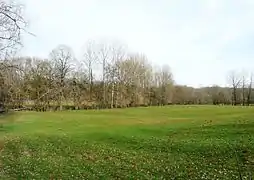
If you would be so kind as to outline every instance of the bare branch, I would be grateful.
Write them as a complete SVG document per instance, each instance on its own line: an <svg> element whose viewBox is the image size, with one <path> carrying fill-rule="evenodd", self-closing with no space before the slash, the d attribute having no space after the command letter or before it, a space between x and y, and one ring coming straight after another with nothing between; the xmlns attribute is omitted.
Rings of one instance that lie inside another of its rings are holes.
<svg viewBox="0 0 254 180"><path fill-rule="evenodd" d="M1 1L0 4L0 50L1 56L6 55L7 51L9 53L13 53L13 51L17 51L14 49L21 45L21 32L26 31L25 29L27 24L23 17L23 6L20 4L18 4L13 1L8 2L4 1Z"/></svg>

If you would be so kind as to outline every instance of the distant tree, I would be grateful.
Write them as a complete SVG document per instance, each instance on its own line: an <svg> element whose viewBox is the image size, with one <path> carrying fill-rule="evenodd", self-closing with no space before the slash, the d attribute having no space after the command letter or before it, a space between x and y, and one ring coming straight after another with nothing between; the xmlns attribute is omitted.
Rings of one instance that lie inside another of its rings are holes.
<svg viewBox="0 0 254 180"><path fill-rule="evenodd" d="M98 50L95 48L97 48L94 42L90 41L88 42L87 42L83 55L83 59L82 63L84 64L88 79L89 83L89 99L90 103L92 101L93 93L94 75L94 66L98 61L98 54L96 50Z"/></svg>
<svg viewBox="0 0 254 180"><path fill-rule="evenodd" d="M252 92L253 88L252 90L253 80L253 75L251 72L250 79L247 92L247 100L246 101L247 105L250 105L252 96Z"/></svg>
<svg viewBox="0 0 254 180"><path fill-rule="evenodd" d="M237 105L238 101L238 100L237 93L238 95L237 91L241 82L240 78L238 76L237 78L236 72L231 72L229 76L229 80L231 84L232 92L232 105Z"/></svg>
<svg viewBox="0 0 254 180"><path fill-rule="evenodd" d="M158 75L160 80L159 82L161 98L160 99L160 104L163 105L167 105L172 102L172 98L173 90L172 92L173 83L173 79L172 74L168 65L163 65L161 69L161 70Z"/></svg>
<svg viewBox="0 0 254 180"><path fill-rule="evenodd" d="M119 98L118 96L120 95L119 90L119 86L121 82L119 81L121 64L125 59L126 61L126 53L127 53L125 48L127 48L122 44L116 43L112 43L111 47L110 48L109 57L110 59L109 64L108 64L106 69L107 77L110 87L111 93L111 98L110 96L111 102L110 104L111 108L117 107L119 104L118 100Z"/></svg>
<svg viewBox="0 0 254 180"><path fill-rule="evenodd" d="M102 101L103 107L106 107L108 103L106 102L108 98L107 97L107 79L107 67L109 66L110 46L106 43L100 43L98 46L98 62L102 64L102 83L103 89L102 91L103 95L103 99Z"/></svg>
<svg viewBox="0 0 254 180"><path fill-rule="evenodd" d="M245 100L245 95L246 91L245 93L246 87L245 88L246 84L245 76L243 76L242 79L242 104L244 107L246 99Z"/></svg>

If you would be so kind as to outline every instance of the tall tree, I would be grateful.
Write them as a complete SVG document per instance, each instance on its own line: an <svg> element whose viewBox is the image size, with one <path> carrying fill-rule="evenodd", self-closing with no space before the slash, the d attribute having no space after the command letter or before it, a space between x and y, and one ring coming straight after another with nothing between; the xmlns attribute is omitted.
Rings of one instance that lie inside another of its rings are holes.
<svg viewBox="0 0 254 180"><path fill-rule="evenodd" d="M68 75L71 70L72 66L73 62L74 64L75 59L74 55L70 47L69 47L65 45L59 45L59 46L52 50L52 51L50 54L50 59L53 63L54 68L55 72L55 75L57 79L57 85L59 88L59 97L58 101L60 109L61 111L62 109L65 83L65 79Z"/></svg>
<svg viewBox="0 0 254 180"><path fill-rule="evenodd" d="M87 75L89 83L89 101L91 102L93 97L93 93L94 79L94 66L98 61L98 52L97 54L96 49L97 51L95 43L92 41L88 41L90 42L87 42L85 50L83 56L84 56L83 63L87 72Z"/></svg>
<svg viewBox="0 0 254 180"><path fill-rule="evenodd" d="M109 63L110 52L110 48L109 44L105 42L100 42L102 43L98 44L98 60L100 64L101 62L102 68L101 66L102 74L102 88L103 98L102 103L103 107L106 107L107 105L107 94L107 68L110 64Z"/></svg>
<svg viewBox="0 0 254 180"><path fill-rule="evenodd" d="M6 80L7 79L3 78L4 72L8 69L9 72L10 68L17 68L14 66L10 65L10 63L6 61L11 58L12 58L12 56L22 44L21 37L22 33L25 31L26 27L26 21L24 17L24 13L23 9L24 9L22 5L13 1L0 1L0 62L0 73L2 77L1 85L0 86L4 86ZM8 93L6 85L1 91L0 103L4 105L5 98L2 96L6 96Z"/></svg>
<svg viewBox="0 0 254 180"><path fill-rule="evenodd" d="M110 84L111 90L111 108L115 107L119 105L118 101L119 97L118 98L119 92L118 93L119 89L120 80L119 82L120 70L121 65L120 67L121 62L125 60L126 58L126 50L124 45L123 44L113 43L110 48L109 56L110 60L110 62L107 66L107 70L106 68L108 79Z"/></svg>

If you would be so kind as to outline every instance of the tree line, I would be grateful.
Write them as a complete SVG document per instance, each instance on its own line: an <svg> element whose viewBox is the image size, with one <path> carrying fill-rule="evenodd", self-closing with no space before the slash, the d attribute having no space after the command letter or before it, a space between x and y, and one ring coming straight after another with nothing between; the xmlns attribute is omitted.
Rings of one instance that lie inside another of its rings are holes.
<svg viewBox="0 0 254 180"><path fill-rule="evenodd" d="M59 45L49 53L48 58L44 59L36 57L19 57L8 59L0 62L2 67L0 75L0 83L1 89L0 100L7 108L28 108L41 111L52 110L75 109L121 108L143 106L161 106L173 104L214 104L251 105L254 101L252 83L252 76L248 79L244 77L240 78L233 73L230 76L231 87L222 87L216 86L200 88L195 88L176 84L173 78L173 75L168 65L158 66L152 66L144 54L129 52L125 46L118 43L96 43L91 41L86 44L80 59L76 58L71 48L66 45Z"/></svg>

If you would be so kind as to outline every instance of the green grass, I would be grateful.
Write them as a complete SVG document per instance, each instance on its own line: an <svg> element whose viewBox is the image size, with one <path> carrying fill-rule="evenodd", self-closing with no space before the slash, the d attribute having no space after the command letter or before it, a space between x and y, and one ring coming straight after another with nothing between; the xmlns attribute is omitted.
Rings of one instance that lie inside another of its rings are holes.
<svg viewBox="0 0 254 180"><path fill-rule="evenodd" d="M204 106L169 106L165 107L133 108L127 109L53 112L21 112L2 117L0 119L3 125L0 129L0 179L37 179L203 179L239 179L241 173L242 178L254 176L249 174L254 171L254 107Z"/></svg>

